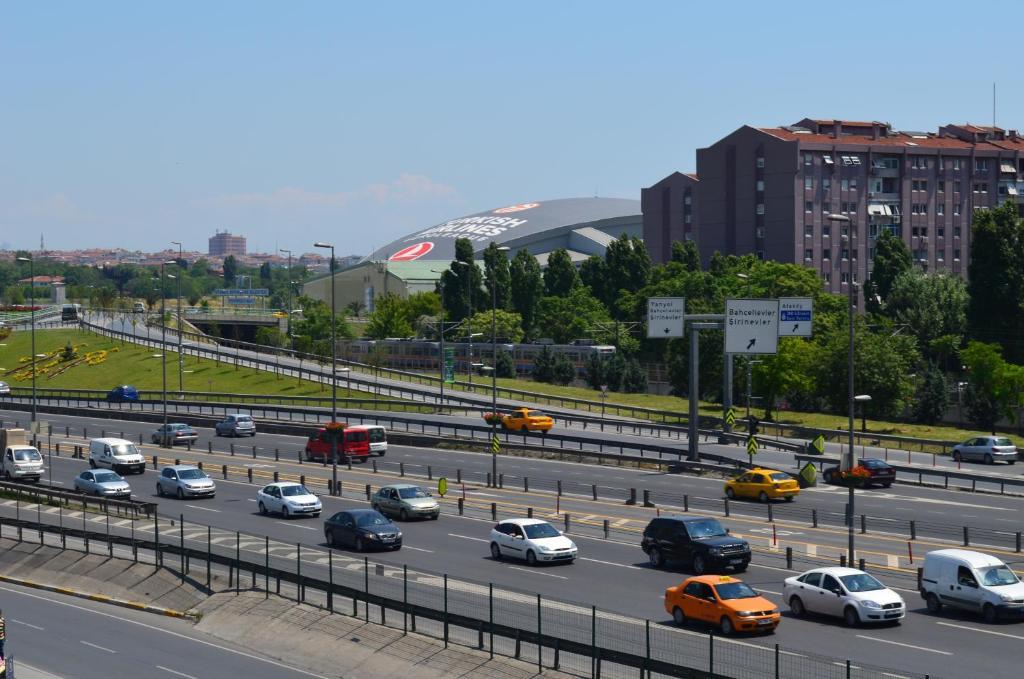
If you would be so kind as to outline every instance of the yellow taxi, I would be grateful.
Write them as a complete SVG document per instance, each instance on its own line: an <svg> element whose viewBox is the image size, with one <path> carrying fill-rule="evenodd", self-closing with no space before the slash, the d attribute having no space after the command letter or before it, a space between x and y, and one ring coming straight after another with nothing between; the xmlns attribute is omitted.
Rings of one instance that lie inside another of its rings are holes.
<svg viewBox="0 0 1024 679"><path fill-rule="evenodd" d="M665 611L672 615L674 622L681 626L694 621L719 627L723 634L728 635L738 632L758 632L773 633L781 619L780 611L773 603L759 594L747 584L730 576L705 575L688 578L679 585L667 588L664 597Z"/></svg>
<svg viewBox="0 0 1024 679"><path fill-rule="evenodd" d="M514 410L510 413L503 416L501 420L502 427L512 431L548 431L553 427L554 421L550 416L546 415L539 411L526 408L522 408Z"/></svg>
<svg viewBox="0 0 1024 679"><path fill-rule="evenodd" d="M724 490L727 497L731 499L739 497L755 498L762 502L782 498L787 501L792 501L800 492L799 484L793 477L784 472L768 469L756 468L747 471L738 477L725 482Z"/></svg>

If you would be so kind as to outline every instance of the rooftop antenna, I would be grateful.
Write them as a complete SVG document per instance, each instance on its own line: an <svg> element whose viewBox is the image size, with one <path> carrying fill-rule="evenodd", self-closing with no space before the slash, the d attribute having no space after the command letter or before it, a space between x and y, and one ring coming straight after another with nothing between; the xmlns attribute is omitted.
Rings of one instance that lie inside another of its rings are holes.
<svg viewBox="0 0 1024 679"><path fill-rule="evenodd" d="M997 83L993 82L993 98L992 121L992 126L994 131L996 124L996 84Z"/></svg>

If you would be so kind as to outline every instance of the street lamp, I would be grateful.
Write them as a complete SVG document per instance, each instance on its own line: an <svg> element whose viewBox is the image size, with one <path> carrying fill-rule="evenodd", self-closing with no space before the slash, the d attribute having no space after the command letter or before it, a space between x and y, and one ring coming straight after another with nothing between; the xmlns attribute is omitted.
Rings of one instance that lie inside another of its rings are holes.
<svg viewBox="0 0 1024 679"><path fill-rule="evenodd" d="M861 403L862 428L862 432L866 432L866 403L871 401L872 397L869 395L858 395L853 398L855 402Z"/></svg>
<svg viewBox="0 0 1024 679"><path fill-rule="evenodd" d="M162 384L163 427L163 437L161 442L161 446L166 448L170 447L167 431L168 420L167 387L166 353L167 349L166 344L166 299L164 290L165 276L165 265L174 264L174 261L165 261L160 263L160 282L161 316L161 338Z"/></svg>
<svg viewBox="0 0 1024 679"><path fill-rule="evenodd" d="M331 332L332 366L331 376L332 388L332 423L337 423L337 390L336 367L337 356L336 329L336 311L335 248L333 244L318 241L314 243L314 247L327 249L331 251L330 267L331 297ZM338 485L337 472L337 431L331 436L332 446L332 480L331 495L336 494Z"/></svg>
<svg viewBox="0 0 1024 679"><path fill-rule="evenodd" d="M176 292L177 300L177 340L179 383L179 392L183 398L183 365L182 342L182 317L181 294L181 273L177 278L177 288ZM178 245L179 255L177 262L180 269L184 272L182 249L182 243L175 241L171 241L172 244Z"/></svg>
<svg viewBox="0 0 1024 679"><path fill-rule="evenodd" d="M32 370L32 401L31 420L34 426L37 419L36 373L37 373L35 341L35 312L34 291L35 287L34 272L34 257L18 257L17 260L23 262L28 262L30 266L30 303L31 325L31 347L33 359Z"/></svg>
<svg viewBox="0 0 1024 679"><path fill-rule="evenodd" d="M287 254L287 276L286 276L288 284L287 289L288 293L286 303L290 311L292 304L292 287L293 281L291 280L292 264L292 251L289 249L279 249L279 252ZM291 314L289 311L288 320L287 333L290 337L292 333L291 320ZM294 346L292 346L292 350L294 350Z"/></svg>
<svg viewBox="0 0 1024 679"><path fill-rule="evenodd" d="M848 471L854 468L854 436L855 416L854 409L855 405L854 382L855 336L855 318L857 310L857 292L858 286L854 281L854 272L851 267L847 281L848 293L849 338L848 361L848 414L849 434L848 451L841 464L841 470ZM847 512L848 534L848 566L853 567L855 555L854 519L855 513L855 496L853 484L848 482L848 499ZM844 223L850 223L851 219L847 215L833 214L827 214L826 219L831 222Z"/></svg>
<svg viewBox="0 0 1024 679"><path fill-rule="evenodd" d="M431 273L441 274L438 280L440 290L441 304L439 328L440 344L439 348L440 354L439 361L441 382L440 383L440 405L443 410L444 403L444 391L446 376L446 366L444 346L445 318L444 293L444 270L440 271L431 269ZM453 275L458 276L458 272L453 269L449 269Z"/></svg>
<svg viewBox="0 0 1024 679"><path fill-rule="evenodd" d="M492 411L491 423L492 455L492 484L497 487L497 453L493 446L493 441L496 436L497 394L496 376L497 372L497 336L496 331L497 291L497 283L496 270L492 270L491 282L492 294ZM510 251L510 247L506 246L496 247L496 251L502 253L501 257L505 257L504 253Z"/></svg>

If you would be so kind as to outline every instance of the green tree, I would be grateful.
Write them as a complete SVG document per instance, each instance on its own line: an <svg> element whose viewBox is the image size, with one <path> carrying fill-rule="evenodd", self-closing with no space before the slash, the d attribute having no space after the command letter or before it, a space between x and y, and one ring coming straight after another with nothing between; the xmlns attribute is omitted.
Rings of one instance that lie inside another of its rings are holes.
<svg viewBox="0 0 1024 679"><path fill-rule="evenodd" d="M577 286L566 296L547 296L538 301L535 324L535 335L539 337L549 337L559 344L566 344L573 340L592 336L597 325L610 322L608 313L603 305L590 294L589 289L583 286Z"/></svg>
<svg viewBox="0 0 1024 679"><path fill-rule="evenodd" d="M521 248L516 254L510 266L511 290L512 290L511 301L513 310L522 316L524 336L528 338L535 338L534 328L537 306L543 294L544 288L540 266L535 257L526 250Z"/></svg>
<svg viewBox="0 0 1024 679"><path fill-rule="evenodd" d="M607 273L606 297L603 301L615 317L621 320L630 316L628 308L620 308L617 301L624 293L636 294L650 281L651 263L647 250L640 239L623 233L620 237L608 245L605 257Z"/></svg>
<svg viewBox="0 0 1024 679"><path fill-rule="evenodd" d="M441 277L442 303L446 312L448 320L457 322L466 318L474 309L478 310L491 304L489 298L484 302L484 294L481 287L483 277L479 267L474 262L473 242L463 237L455 240L455 259Z"/></svg>
<svg viewBox="0 0 1024 679"><path fill-rule="evenodd" d="M273 279L273 276L271 266L269 262L263 262L259 268L259 277L262 284L267 287L270 287Z"/></svg>
<svg viewBox="0 0 1024 679"><path fill-rule="evenodd" d="M576 371L572 362L563 354L558 354L555 359L552 371L552 382L559 385L569 385L575 377Z"/></svg>
<svg viewBox="0 0 1024 679"><path fill-rule="evenodd" d="M605 361L604 371L605 383L609 390L615 392L621 391L627 368L627 363L625 358L621 352L615 352L612 356Z"/></svg>
<svg viewBox="0 0 1024 679"><path fill-rule="evenodd" d="M902 239L894 235L889 230L883 230L876 242L873 269L864 289L866 305L868 309L876 312L885 307L888 303L893 284L899 275L910 270L912 266L911 253ZM881 306L876 298L881 298Z"/></svg>
<svg viewBox="0 0 1024 679"><path fill-rule="evenodd" d="M948 405L947 383L943 372L934 362L927 362L918 383L916 396L913 408L913 417L916 422L923 424L933 425L941 421L947 411Z"/></svg>
<svg viewBox="0 0 1024 679"><path fill-rule="evenodd" d="M518 344L523 339L522 320L518 313L506 311L499 309L494 315L494 324L496 328L497 341L502 342L506 341ZM473 315L469 324L462 325L456 332L456 336L466 339L471 327L473 333L481 333L482 336L474 341L490 343L494 341L492 334L492 311L482 311Z"/></svg>
<svg viewBox="0 0 1024 679"><path fill-rule="evenodd" d="M376 298L374 305L374 310L371 314L365 331L367 336L377 339L410 337L413 333L412 326L408 319L408 310L405 301L393 293L388 293Z"/></svg>
<svg viewBox="0 0 1024 679"><path fill-rule="evenodd" d="M517 377L515 365L513 358L510 352L499 349L497 355L495 362L496 370L496 374L498 378L504 378L513 379Z"/></svg>
<svg viewBox="0 0 1024 679"><path fill-rule="evenodd" d="M671 248L671 261L679 264L687 271L694 272L701 271L701 264L700 253L694 240L687 240L682 243L678 241L673 241Z"/></svg>
<svg viewBox="0 0 1024 679"><path fill-rule="evenodd" d="M604 303L606 303L610 296L608 289L609 280L607 267L604 259L595 255L592 255L582 263L579 272L579 276L582 283L590 289L593 296Z"/></svg>
<svg viewBox="0 0 1024 679"><path fill-rule="evenodd" d="M554 377L555 359L554 354L548 345L544 345L534 361L534 365L531 374L533 379L538 382L551 383Z"/></svg>
<svg viewBox="0 0 1024 679"><path fill-rule="evenodd" d="M224 282L226 286L230 286L234 285L237 277L239 266L237 260L233 255L229 255L224 259L223 266L223 272Z"/></svg>
<svg viewBox="0 0 1024 679"><path fill-rule="evenodd" d="M591 353L588 358L585 367L587 384L595 390L599 390L601 386L606 385L605 368L605 360L598 353Z"/></svg>
<svg viewBox="0 0 1024 679"><path fill-rule="evenodd" d="M548 257L547 268L544 273L544 282L545 294L549 296L564 297L579 283L579 276L567 250L563 248L559 248L550 253Z"/></svg>
<svg viewBox="0 0 1024 679"><path fill-rule="evenodd" d="M1018 218L1015 202L1008 201L999 207L975 212L971 231L970 256L968 271L970 300L967 313L971 337L981 342L998 342L1004 346L1006 359L1015 363L1024 362L1024 223Z"/></svg>
<svg viewBox="0 0 1024 679"><path fill-rule="evenodd" d="M256 343L265 346L279 348L288 345L288 337L276 327L261 327L257 329L254 338Z"/></svg>
<svg viewBox="0 0 1024 679"><path fill-rule="evenodd" d="M918 340L919 346L930 354L932 342L945 335L960 336L966 331L966 312L968 303L967 286L961 278L943 273L926 274L916 270L908 270L897 276L893 282L890 293L886 300L886 313L898 323L906 324Z"/></svg>
<svg viewBox="0 0 1024 679"><path fill-rule="evenodd" d="M968 386L965 396L969 419L978 426L995 433L995 424L1003 417L1013 419L1013 406L1019 405L1021 390L1024 386L1024 367L1009 363L1002 357L1001 348L998 344L970 341L966 348L960 351L960 359L968 372Z"/></svg>
<svg viewBox="0 0 1024 679"><path fill-rule="evenodd" d="M25 298L22 287L18 285L10 285L6 288L5 297L9 304L25 304Z"/></svg>
<svg viewBox="0 0 1024 679"><path fill-rule="evenodd" d="M754 367L754 385L756 392L763 397L765 412L764 419L773 421L775 407L778 397L793 392L809 393L814 391L815 385L813 370L818 347L802 338L779 338L777 354L760 357L761 363Z"/></svg>
<svg viewBox="0 0 1024 679"><path fill-rule="evenodd" d="M498 245L492 241L484 251L483 255L484 263L484 281L487 303L492 305L496 302L497 309L511 310L511 277L509 260L505 251L499 249Z"/></svg>
<svg viewBox="0 0 1024 679"><path fill-rule="evenodd" d="M436 317L440 314L441 308L441 303L439 294L432 292L418 292L410 295L405 299L406 319L409 323L415 327L424 317Z"/></svg>
<svg viewBox="0 0 1024 679"><path fill-rule="evenodd" d="M622 381L622 391L625 393L646 393L648 390L648 381L646 372L641 365L638 359L632 358L627 362Z"/></svg>

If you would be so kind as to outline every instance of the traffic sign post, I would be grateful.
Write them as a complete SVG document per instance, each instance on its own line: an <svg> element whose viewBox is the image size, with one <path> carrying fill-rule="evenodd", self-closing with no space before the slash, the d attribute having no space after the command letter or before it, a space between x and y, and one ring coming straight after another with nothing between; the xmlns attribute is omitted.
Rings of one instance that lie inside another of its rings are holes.
<svg viewBox="0 0 1024 679"><path fill-rule="evenodd" d="M492 454L496 454L500 452L500 441L499 437L496 433L492 438L491 445Z"/></svg>
<svg viewBox="0 0 1024 679"><path fill-rule="evenodd" d="M678 338L684 336L685 299L680 297L653 297L648 299L647 312L647 338Z"/></svg>
<svg viewBox="0 0 1024 679"><path fill-rule="evenodd" d="M731 407L725 411L724 418L724 423L730 427L734 425L735 421L736 413L735 408Z"/></svg>
<svg viewBox="0 0 1024 679"><path fill-rule="evenodd" d="M813 454L823 455L825 448L825 439L822 434L818 434L810 443L809 448L809 452Z"/></svg>
<svg viewBox="0 0 1024 679"><path fill-rule="evenodd" d="M758 451L759 447L757 439L755 436L749 436L747 440L746 446L746 450L750 459L751 466L753 466L753 457Z"/></svg>
<svg viewBox="0 0 1024 679"><path fill-rule="evenodd" d="M779 298L779 336L791 336L810 337L812 333L813 317L812 298Z"/></svg>
<svg viewBox="0 0 1024 679"><path fill-rule="evenodd" d="M454 349L450 347L446 347L444 350L443 363L443 382L451 384L455 382L454 353Z"/></svg>
<svg viewBox="0 0 1024 679"><path fill-rule="evenodd" d="M725 326L725 354L772 354L777 353L779 330L779 299L727 299L726 303Z"/></svg>
<svg viewBox="0 0 1024 679"><path fill-rule="evenodd" d="M437 488L438 493L443 499L447 493L448 487L448 481L446 477L441 477L438 481Z"/></svg>

